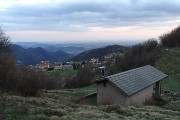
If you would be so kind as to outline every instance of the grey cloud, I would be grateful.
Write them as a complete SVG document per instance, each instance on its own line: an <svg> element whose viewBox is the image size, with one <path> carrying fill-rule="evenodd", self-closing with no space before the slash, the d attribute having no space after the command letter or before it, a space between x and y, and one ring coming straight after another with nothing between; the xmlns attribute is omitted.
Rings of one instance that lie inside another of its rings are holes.
<svg viewBox="0 0 180 120"><path fill-rule="evenodd" d="M173 14L179 14L180 8L180 1L176 0L158 0L154 1L147 1L146 3L142 4L139 3L139 4L138 8L136 8L137 10L150 11L163 12Z"/></svg>
<svg viewBox="0 0 180 120"><path fill-rule="evenodd" d="M5 11L1 10L0 12L2 19L0 19L0 23L6 23L6 26L10 28L15 28L21 30L27 29L32 30L53 30L72 31L85 30L89 27L112 27L123 26L136 25L140 25L147 22L163 21L170 20L174 20L180 16L180 2L177 0L170 0L172 1L164 0L151 1L149 0L128 0L124 1L110 0L105 0L104 2L100 1L91 0L83 1L78 1L74 1L52 4L42 4L34 6L32 5L24 5L26 6L19 5L13 6L9 8Z"/></svg>

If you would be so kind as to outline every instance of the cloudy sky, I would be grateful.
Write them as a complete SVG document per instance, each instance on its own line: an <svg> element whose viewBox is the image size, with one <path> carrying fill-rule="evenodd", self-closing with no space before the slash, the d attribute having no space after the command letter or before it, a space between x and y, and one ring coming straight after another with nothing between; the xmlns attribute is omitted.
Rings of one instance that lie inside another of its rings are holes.
<svg viewBox="0 0 180 120"><path fill-rule="evenodd" d="M180 25L180 0L0 0L0 24L5 32L10 36L12 42L19 41L26 41L49 42L64 42L87 41L108 41L112 40L116 41L125 40L146 40L149 38L158 38L158 36Z"/></svg>

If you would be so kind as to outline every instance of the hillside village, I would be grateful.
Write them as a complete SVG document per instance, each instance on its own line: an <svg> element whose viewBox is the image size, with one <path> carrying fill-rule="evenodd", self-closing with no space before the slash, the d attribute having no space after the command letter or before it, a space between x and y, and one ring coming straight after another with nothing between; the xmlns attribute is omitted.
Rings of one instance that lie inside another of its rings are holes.
<svg viewBox="0 0 180 120"><path fill-rule="evenodd" d="M91 70L95 72L96 70L97 72L98 68L106 65L108 60L112 58L109 56L105 56L103 61L100 61L99 58L93 58L88 61L74 62L73 61L67 62L69 61L65 62L54 62L46 61L42 61L38 64L35 65L37 66L31 66L33 65L26 66L29 68L34 69L38 69L42 71L51 71L55 70L53 71L64 70L75 70L81 67L83 68L84 67L87 65L91 67ZM115 55L114 53L110 56Z"/></svg>

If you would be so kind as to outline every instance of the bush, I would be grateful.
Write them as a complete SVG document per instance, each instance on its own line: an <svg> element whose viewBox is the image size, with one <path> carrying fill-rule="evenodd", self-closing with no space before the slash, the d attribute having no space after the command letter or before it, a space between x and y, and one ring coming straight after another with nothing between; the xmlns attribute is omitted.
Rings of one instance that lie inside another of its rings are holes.
<svg viewBox="0 0 180 120"><path fill-rule="evenodd" d="M4 32L0 29L0 90L3 91L18 91L20 94L25 95L36 95L38 90L47 87L49 87L49 83L52 83L48 81L49 79L47 75L42 72L36 70L28 69L24 67L20 66L22 67L16 65L16 61L10 54L10 42L9 37L6 36Z"/></svg>
<svg viewBox="0 0 180 120"><path fill-rule="evenodd" d="M7 55L5 56L0 56L0 74L1 72L0 77L0 89L9 90L7 89L12 89L14 86L15 82L14 77L15 79L15 73L16 69L15 64L15 59L12 57Z"/></svg>
<svg viewBox="0 0 180 120"><path fill-rule="evenodd" d="M0 88L1 90L10 91L18 91L20 94L25 95L36 95L37 91L40 89L46 88L45 87L45 81L47 81L48 77L43 73L39 71L31 70L33 69L28 69L24 67L20 67L16 66L16 62L14 58L10 56L2 56L4 57L0 57L0 73L3 73L1 74L0 75Z"/></svg>
<svg viewBox="0 0 180 120"><path fill-rule="evenodd" d="M163 47L167 47L170 48L178 46L180 46L180 26L176 28L170 32L162 35L160 36L160 40Z"/></svg>
<svg viewBox="0 0 180 120"><path fill-rule="evenodd" d="M150 39L145 42L144 43L143 45L145 50L149 52L153 50L158 47L158 43L155 39L151 38L153 39Z"/></svg>
<svg viewBox="0 0 180 120"><path fill-rule="evenodd" d="M67 88L74 88L83 87L87 86L91 84L93 79L94 79L95 75L91 70L91 69L87 64L84 68L80 68L76 76L73 76L67 80L66 79L67 83L66 81L65 86Z"/></svg>
<svg viewBox="0 0 180 120"><path fill-rule="evenodd" d="M36 95L38 90L45 88L45 83L48 79L48 76L43 73L44 72L39 71L31 70L33 69L28 69L24 67L19 67L19 69L18 67L16 71L15 82L15 88L20 94L29 96Z"/></svg>

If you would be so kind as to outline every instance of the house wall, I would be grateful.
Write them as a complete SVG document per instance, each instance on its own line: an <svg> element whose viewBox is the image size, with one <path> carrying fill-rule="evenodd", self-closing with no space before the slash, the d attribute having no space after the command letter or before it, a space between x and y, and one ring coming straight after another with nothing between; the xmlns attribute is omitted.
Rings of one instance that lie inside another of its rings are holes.
<svg viewBox="0 0 180 120"><path fill-rule="evenodd" d="M141 106L146 102L152 100L153 89L153 85L146 88L129 97L125 95L118 89L111 84L112 83L106 82L106 87L104 87L104 83L102 82L97 84L97 105L104 105L119 104L123 106Z"/></svg>
<svg viewBox="0 0 180 120"><path fill-rule="evenodd" d="M97 105L105 105L118 104L122 104L120 105L125 106L126 102L126 98L121 92L108 82L106 82L106 86L104 88L104 82L100 82L102 83L98 83L97 86Z"/></svg>
<svg viewBox="0 0 180 120"><path fill-rule="evenodd" d="M139 107L147 103L148 103L152 102L153 94L153 85L150 86L140 91L129 97L127 97L126 101L126 105L130 106L134 106Z"/></svg>

